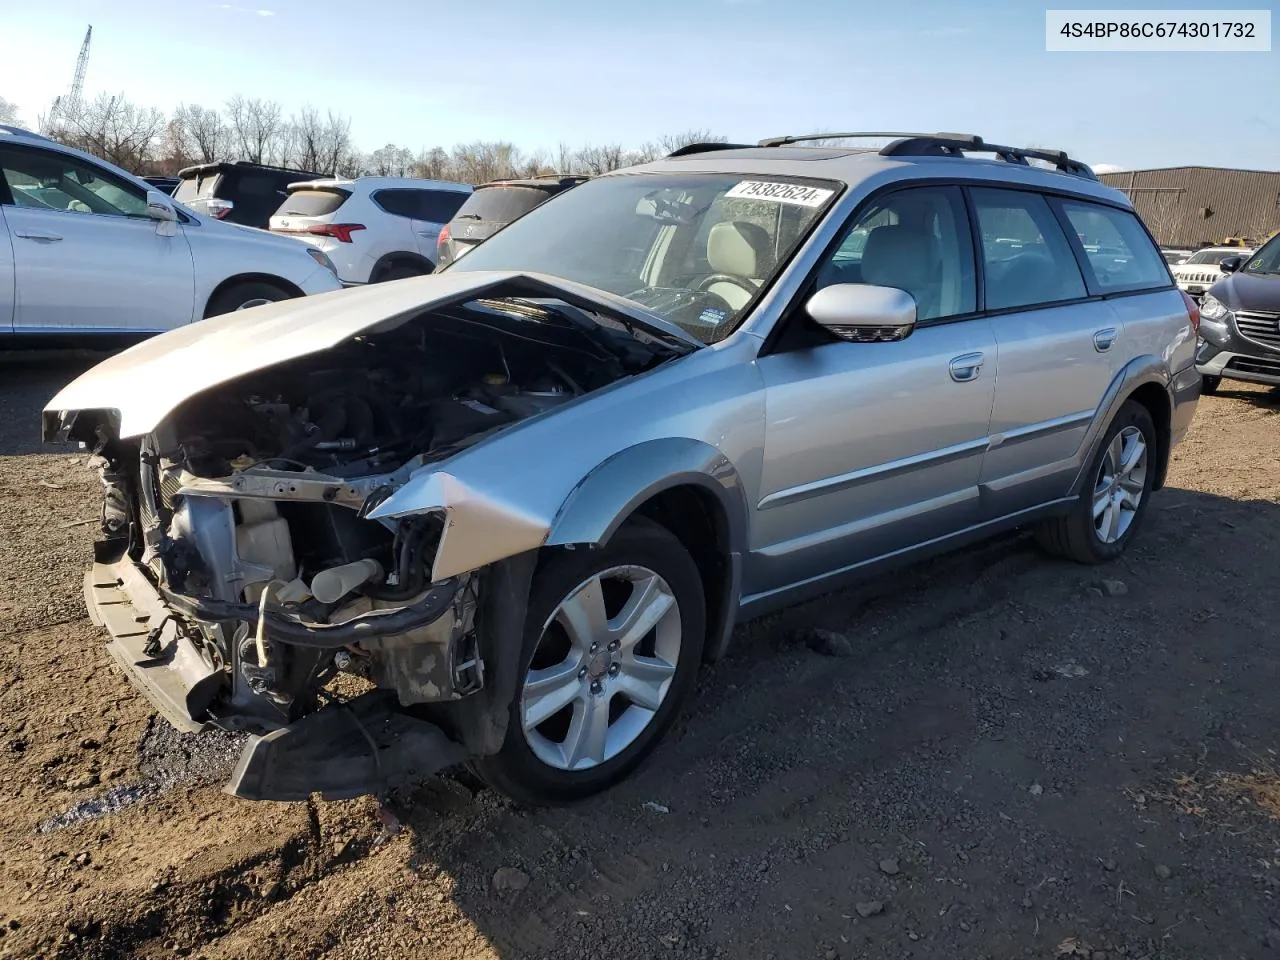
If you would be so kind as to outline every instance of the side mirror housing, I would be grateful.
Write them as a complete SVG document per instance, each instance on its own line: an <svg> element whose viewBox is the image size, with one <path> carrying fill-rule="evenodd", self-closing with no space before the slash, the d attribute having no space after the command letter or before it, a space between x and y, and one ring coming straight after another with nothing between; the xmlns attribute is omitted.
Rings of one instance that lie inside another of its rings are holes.
<svg viewBox="0 0 1280 960"><path fill-rule="evenodd" d="M174 221L178 219L177 214L164 193L158 190L152 189L147 191L146 197L147 205L146 211L149 218L158 221Z"/></svg>
<svg viewBox="0 0 1280 960"><path fill-rule="evenodd" d="M1229 274L1238 271L1244 262L1244 258L1239 255L1229 255L1220 260L1219 265L1223 272Z"/></svg>
<svg viewBox="0 0 1280 960"><path fill-rule="evenodd" d="M862 284L833 284L816 291L806 303L806 311L813 320L840 339L853 342L880 342L901 340L910 335L916 323L916 302L910 294L897 288Z"/></svg>

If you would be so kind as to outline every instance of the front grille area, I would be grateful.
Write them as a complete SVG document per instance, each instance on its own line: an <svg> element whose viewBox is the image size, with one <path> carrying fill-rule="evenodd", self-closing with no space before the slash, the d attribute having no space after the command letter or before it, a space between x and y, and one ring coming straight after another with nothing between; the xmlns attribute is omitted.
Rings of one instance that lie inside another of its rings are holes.
<svg viewBox="0 0 1280 960"><path fill-rule="evenodd" d="M1184 273L1177 278L1182 283L1191 283L1211 285L1221 279L1223 275L1221 271L1215 270L1211 272Z"/></svg>
<svg viewBox="0 0 1280 960"><path fill-rule="evenodd" d="M1274 349L1280 349L1280 314L1251 311L1235 313L1236 325L1241 335L1249 340Z"/></svg>
<svg viewBox="0 0 1280 960"><path fill-rule="evenodd" d="M1226 369L1280 378L1280 360L1274 360L1244 357L1234 357L1228 363Z"/></svg>

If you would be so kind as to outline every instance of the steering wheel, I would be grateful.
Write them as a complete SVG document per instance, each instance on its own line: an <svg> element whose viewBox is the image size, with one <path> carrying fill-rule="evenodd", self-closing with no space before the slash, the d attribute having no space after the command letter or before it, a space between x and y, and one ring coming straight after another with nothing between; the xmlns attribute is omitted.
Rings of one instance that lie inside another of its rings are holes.
<svg viewBox="0 0 1280 960"><path fill-rule="evenodd" d="M701 292L709 292L709 288L716 283L725 282L738 287L748 294L749 298L754 297L758 290L742 278L723 273L715 273L700 281L696 289Z"/></svg>

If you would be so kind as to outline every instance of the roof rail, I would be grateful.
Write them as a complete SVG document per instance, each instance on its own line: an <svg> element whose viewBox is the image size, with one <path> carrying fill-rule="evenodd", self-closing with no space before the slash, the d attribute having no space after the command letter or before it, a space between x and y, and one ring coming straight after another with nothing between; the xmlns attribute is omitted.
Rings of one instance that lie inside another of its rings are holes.
<svg viewBox="0 0 1280 960"><path fill-rule="evenodd" d="M754 145L720 142L695 142L680 147L668 154L667 159L719 150L734 149L745 149Z"/></svg>
<svg viewBox="0 0 1280 960"><path fill-rule="evenodd" d="M897 139L879 150L880 155L890 157L925 156L949 156L962 157L967 153L993 153L1000 160L1026 166L1029 159L1041 160L1052 164L1061 172L1096 181L1097 177L1089 166L1068 156L1064 151L1043 150L1034 148L1021 148L987 143L980 136L957 133L916 133L856 132L801 135L766 139L760 142L761 146L769 147L815 140L893 137Z"/></svg>
<svg viewBox="0 0 1280 960"><path fill-rule="evenodd" d="M0 132L11 135L20 135L51 142L50 138L36 132L32 131L13 125L0 124Z"/></svg>

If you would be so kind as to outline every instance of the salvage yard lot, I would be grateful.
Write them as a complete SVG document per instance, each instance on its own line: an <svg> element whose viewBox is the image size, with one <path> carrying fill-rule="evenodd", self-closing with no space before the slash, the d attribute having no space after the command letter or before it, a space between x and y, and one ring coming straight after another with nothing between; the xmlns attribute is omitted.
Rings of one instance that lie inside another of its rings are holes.
<svg viewBox="0 0 1280 960"><path fill-rule="evenodd" d="M1280 393L1236 385L1205 401L1135 544L1118 564L1095 570L1046 559L1017 535L833 595L739 630L728 658L703 672L696 700L671 737L639 774L608 793L569 808L525 812L461 775L391 798L400 829L372 802L250 805L218 792L228 745L195 746L171 733L109 664L100 635L84 615L79 587L99 505L82 451L40 449L38 411L55 390L91 361L60 356L0 356L0 789L0 957L562 957L1127 957L1222 958L1280 956L1280 695L1280 564ZM139 800L105 816L42 832L39 826L101 796ZM814 628L842 635L809 644Z"/></svg>

